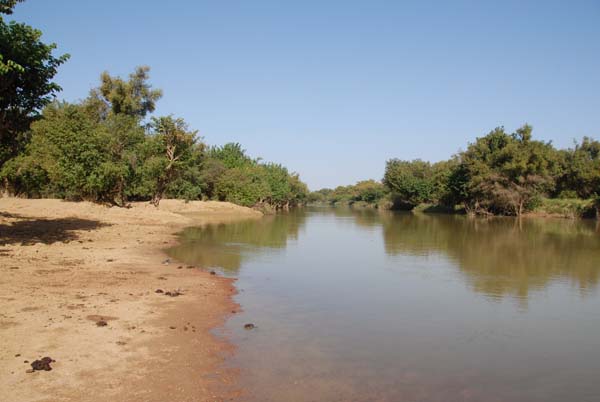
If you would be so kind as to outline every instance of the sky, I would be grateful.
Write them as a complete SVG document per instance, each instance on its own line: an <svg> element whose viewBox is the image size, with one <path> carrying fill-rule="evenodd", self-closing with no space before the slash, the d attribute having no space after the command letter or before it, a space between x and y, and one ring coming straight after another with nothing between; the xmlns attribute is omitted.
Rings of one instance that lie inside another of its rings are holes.
<svg viewBox="0 0 600 402"><path fill-rule="evenodd" d="M564 149L585 135L600 139L600 1L508 1L353 1L169 0L114 0L92 1L70 0L28 0L17 7L12 17L42 30L44 41L58 43L57 53L71 53L71 59L61 67L55 80L64 88L58 98L73 101L85 98L103 71L126 77L138 64L151 66L151 84L165 92L154 114L182 116L211 146L239 141L251 156L280 163L299 174L311 189L351 184L359 180L382 178L386 160L393 158L438 161L448 158L495 127L504 126L510 133L526 122L534 126L534 136Z"/></svg>

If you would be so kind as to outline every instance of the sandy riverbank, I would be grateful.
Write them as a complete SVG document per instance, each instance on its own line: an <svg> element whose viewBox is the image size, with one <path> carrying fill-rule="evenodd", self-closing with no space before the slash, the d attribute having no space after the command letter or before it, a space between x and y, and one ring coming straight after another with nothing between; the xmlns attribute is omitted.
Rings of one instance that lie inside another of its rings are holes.
<svg viewBox="0 0 600 402"><path fill-rule="evenodd" d="M177 240L174 233L186 226L208 222L217 222L259 217L261 213L227 203L163 201L159 210L145 203L134 204L130 209L110 208L89 203L73 203L56 200L30 200L0 198L0 394L3 400L14 402L35 401L224 401L235 395L235 371L221 369L223 358L232 351L231 345L211 334L210 329L220 325L237 307L231 297L235 290L231 281L175 262L164 264L166 257L162 250ZM45 356L53 357L52 371L25 372L32 367L27 363ZM184 295L173 297L155 292L158 288L167 291L179 289ZM107 326L97 326L99 319L106 320Z"/></svg>

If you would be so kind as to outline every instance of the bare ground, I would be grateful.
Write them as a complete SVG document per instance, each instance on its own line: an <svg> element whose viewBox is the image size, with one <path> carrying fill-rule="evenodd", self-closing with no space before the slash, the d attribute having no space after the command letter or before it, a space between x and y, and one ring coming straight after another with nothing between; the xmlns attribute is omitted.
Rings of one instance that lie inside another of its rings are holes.
<svg viewBox="0 0 600 402"><path fill-rule="evenodd" d="M222 401L236 397L235 371L222 366L223 359L232 351L232 345L210 333L238 308L231 297L235 291L231 280L212 275L196 267L188 267L175 261L165 264L166 256L162 250L177 240L174 234L185 226L259 217L261 213L227 203L163 201L159 210L145 203L136 203L129 209L106 207L89 203L73 203L56 200L31 200L0 198L0 400L13 402L38 401L128 401ZM52 371L27 372L31 362L46 356L53 358ZM177 298L157 293L157 289L182 292ZM108 325L98 326L98 321L104 321Z"/></svg>

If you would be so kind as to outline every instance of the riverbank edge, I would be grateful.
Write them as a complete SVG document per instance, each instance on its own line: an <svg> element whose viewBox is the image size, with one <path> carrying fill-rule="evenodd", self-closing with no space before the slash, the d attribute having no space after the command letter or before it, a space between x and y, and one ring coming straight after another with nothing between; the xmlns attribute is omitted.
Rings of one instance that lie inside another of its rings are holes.
<svg viewBox="0 0 600 402"><path fill-rule="evenodd" d="M540 218L563 219L579 220L580 219L589 220L600 219L600 209L594 206L594 200L566 199L543 199L537 207L531 211L526 212L522 214L521 218ZM391 203L385 202L376 203L356 202L338 202L336 203L316 203L308 204L309 206L324 207L342 207L360 210L373 210L397 212L432 214L461 215L469 215L464 208L457 207L453 208L443 205L422 203L411 209L394 208ZM489 214L491 215L471 215L485 218L500 217L515 217L512 215Z"/></svg>
<svg viewBox="0 0 600 402"><path fill-rule="evenodd" d="M222 362L235 348L225 340L212 334L213 329L222 326L227 318L239 310L233 299L235 293L234 280L213 275L197 267L185 266L167 258L165 250L178 242L178 233L188 226L259 218L262 213L228 203L163 201L158 209L143 203L134 203L130 209L111 208L89 203L73 203L56 200L29 200L0 197L0 265L3 271L0 283L0 300L4 304L0 316L0 331L3 341L0 351L0 392L10 401L134 401L195 400L218 401L230 399L239 393L235 386L236 370L223 368ZM55 360L50 371L27 373L32 361L46 355ZM165 294L174 291L182 293L174 298Z"/></svg>

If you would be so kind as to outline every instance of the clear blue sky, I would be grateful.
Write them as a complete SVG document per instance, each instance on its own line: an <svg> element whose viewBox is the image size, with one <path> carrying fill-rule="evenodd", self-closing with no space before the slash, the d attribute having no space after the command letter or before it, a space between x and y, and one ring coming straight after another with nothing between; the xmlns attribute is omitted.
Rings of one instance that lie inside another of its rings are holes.
<svg viewBox="0 0 600 402"><path fill-rule="evenodd" d="M184 117L211 145L239 141L251 155L282 163L300 174L312 189L382 177L385 161L390 158L440 160L448 157L494 127L504 125L510 132L526 121L534 126L534 136L568 148L574 139L586 135L600 138L600 1L274 1L246 0L183 1L123 0L116 1L30 0L18 6L13 17L42 29L46 41L59 43L59 51L71 53L72 59L62 67L56 80L65 88L60 97L73 101L85 97L104 69L115 75L127 75L137 65L151 65L151 83L165 91L156 113Z"/></svg>

